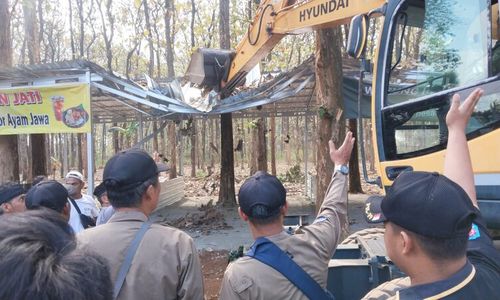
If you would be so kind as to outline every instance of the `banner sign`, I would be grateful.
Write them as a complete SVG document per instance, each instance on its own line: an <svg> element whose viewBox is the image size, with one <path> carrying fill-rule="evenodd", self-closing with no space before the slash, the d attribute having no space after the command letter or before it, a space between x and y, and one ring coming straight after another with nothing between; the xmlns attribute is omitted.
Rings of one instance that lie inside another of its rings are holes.
<svg viewBox="0 0 500 300"><path fill-rule="evenodd" d="M90 98L89 84L62 84L58 86L46 87L31 87L0 89L0 135L19 134L52 133L86 133L91 131Z"/></svg>

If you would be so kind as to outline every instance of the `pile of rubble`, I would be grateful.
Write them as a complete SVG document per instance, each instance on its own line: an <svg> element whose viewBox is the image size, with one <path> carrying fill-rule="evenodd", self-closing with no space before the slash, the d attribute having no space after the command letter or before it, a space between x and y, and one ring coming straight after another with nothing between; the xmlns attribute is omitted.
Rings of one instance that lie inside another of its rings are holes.
<svg viewBox="0 0 500 300"><path fill-rule="evenodd" d="M202 205L199 209L200 213L187 213L182 217L168 223L168 225L181 229L184 229L198 231L203 235L207 235L214 230L231 229L232 227L226 223L224 215L221 209L213 204L213 200L210 200L206 205Z"/></svg>

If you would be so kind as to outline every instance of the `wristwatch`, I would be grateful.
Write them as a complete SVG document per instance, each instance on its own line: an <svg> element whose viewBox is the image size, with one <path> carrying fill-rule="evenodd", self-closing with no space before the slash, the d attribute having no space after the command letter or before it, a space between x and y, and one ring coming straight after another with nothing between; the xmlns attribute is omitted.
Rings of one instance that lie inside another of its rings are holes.
<svg viewBox="0 0 500 300"><path fill-rule="evenodd" d="M340 165L335 167L335 171L339 172L344 175L348 175L349 171L349 169L348 165Z"/></svg>

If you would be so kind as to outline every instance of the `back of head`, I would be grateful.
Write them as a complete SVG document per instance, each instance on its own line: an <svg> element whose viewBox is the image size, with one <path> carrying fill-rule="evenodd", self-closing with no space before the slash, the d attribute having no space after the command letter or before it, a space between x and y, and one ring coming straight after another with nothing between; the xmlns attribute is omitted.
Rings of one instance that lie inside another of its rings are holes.
<svg viewBox="0 0 500 300"><path fill-rule="evenodd" d="M279 220L280 216L280 209L286 204L286 191L281 182L274 176L262 171L258 171L254 175L247 179L241 187L238 194L238 199L240 208L248 217L250 222L257 225L263 225L273 223Z"/></svg>
<svg viewBox="0 0 500 300"><path fill-rule="evenodd" d="M395 181L385 197L370 197L367 203L366 211L368 215L368 221L375 222L387 221L397 225L397 230L404 230L412 236L428 257L436 261L454 260L465 256L468 236L473 220L477 215L471 201L464 190L457 184L446 177L437 173L421 172L403 172Z"/></svg>
<svg viewBox="0 0 500 300"><path fill-rule="evenodd" d="M158 184L158 173L168 170L167 166L163 164L157 164L146 152L139 149L128 149L115 154L106 164L103 174L103 183L109 199L113 207L117 208L128 207L136 207L140 206L142 196L149 186Z"/></svg>
<svg viewBox="0 0 500 300"><path fill-rule="evenodd" d="M42 207L51 209L57 212L62 213L64 208L68 202L68 193L66 189L63 185L58 182L53 180L43 181L34 186L30 189L26 195L26 208L30 210L33 209L37 209Z"/></svg>
<svg viewBox="0 0 500 300"><path fill-rule="evenodd" d="M111 299L111 285L109 272L105 260L95 254L76 249L76 242L72 229L60 215L53 211L44 208L0 217L0 266L0 299L39 299L43 300L76 299Z"/></svg>

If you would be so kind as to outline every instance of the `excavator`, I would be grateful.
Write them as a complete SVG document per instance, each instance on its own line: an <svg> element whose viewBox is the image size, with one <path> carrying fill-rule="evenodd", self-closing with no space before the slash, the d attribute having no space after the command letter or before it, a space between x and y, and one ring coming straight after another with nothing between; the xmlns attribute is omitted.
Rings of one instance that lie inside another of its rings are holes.
<svg viewBox="0 0 500 300"><path fill-rule="evenodd" d="M447 137L445 118L453 94L458 93L463 99L478 86L484 90L484 95L476 107L467 127L467 136L473 166L478 202L491 234L496 239L500 238L500 29L498 0L266 0L261 2L246 34L234 50L200 49L194 52L187 73L191 82L218 92L222 98L229 96L244 80L247 73L266 56L270 53L283 37L350 23L347 50L349 55L361 60L360 88L366 79L371 79L371 125L377 178L368 178L365 165L364 146L360 138L364 177L366 181L387 189L402 171L434 171L442 173ZM357 299L366 291L382 282L396 277L398 272L386 261L380 261L377 250L371 251L367 241L359 240L361 257L350 256L348 249L340 247L336 252L348 258L361 258L367 260L370 267L361 272L343 269L329 276L329 289L332 282L349 282L348 285L331 287L337 299ZM371 63L365 58L369 24L375 21L378 25L378 38ZM351 284L360 278L365 281Z"/></svg>

